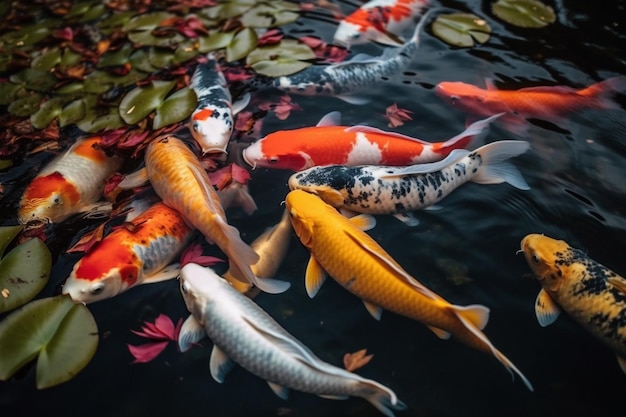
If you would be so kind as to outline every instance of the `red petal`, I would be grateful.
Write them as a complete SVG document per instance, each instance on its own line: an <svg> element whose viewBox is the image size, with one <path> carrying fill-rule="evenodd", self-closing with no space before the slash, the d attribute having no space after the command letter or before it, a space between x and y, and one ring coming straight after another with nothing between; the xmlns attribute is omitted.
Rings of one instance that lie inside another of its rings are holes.
<svg viewBox="0 0 626 417"><path fill-rule="evenodd" d="M165 348L169 342L167 341L163 341L161 342L147 343L139 346L135 346L128 344L127 345L130 352L135 359L132 363L145 363L149 362L158 356Z"/></svg>
<svg viewBox="0 0 626 417"><path fill-rule="evenodd" d="M234 163L232 164L231 165L231 171L232 179L237 182L241 184L245 184L249 181L251 177L249 171L246 169Z"/></svg>
<svg viewBox="0 0 626 417"><path fill-rule="evenodd" d="M171 340L176 341L175 334L175 326L171 318L164 314L160 314L155 321L155 326L165 335Z"/></svg>

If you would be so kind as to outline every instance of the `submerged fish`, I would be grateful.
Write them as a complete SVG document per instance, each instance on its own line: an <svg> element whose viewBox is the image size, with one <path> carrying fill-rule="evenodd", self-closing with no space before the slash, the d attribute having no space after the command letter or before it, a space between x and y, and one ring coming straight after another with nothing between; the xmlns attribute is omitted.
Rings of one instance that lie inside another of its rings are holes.
<svg viewBox="0 0 626 417"><path fill-rule="evenodd" d="M371 41L395 46L404 44L399 36L402 32L412 26L416 17L420 15L424 7L429 4L428 0L370 0L340 21L333 38L334 43L347 46L361 44Z"/></svg>
<svg viewBox="0 0 626 417"><path fill-rule="evenodd" d="M235 362L253 374L267 381L272 390L282 399L287 399L289 388L334 399L343 399L349 396L361 397L368 401L387 416L393 416L393 410L401 410L405 407L392 390L378 383L322 361L305 346L295 338L254 302L236 290L226 281L210 269L191 263L184 266L181 271L180 288L188 310L192 314L183 325L178 339L182 351L208 334L214 345L210 359L211 376L220 384Z"/></svg>
<svg viewBox="0 0 626 417"><path fill-rule="evenodd" d="M481 305L459 306L451 304L419 282L408 273L363 230L372 227L373 219L365 214L348 219L318 197L302 190L295 190L288 193L286 203L296 235L311 254L306 270L305 284L309 297L314 297L325 280L327 273L347 290L361 299L372 316L379 320L383 309L402 315L423 323L439 337L445 339L452 336L474 349L491 354L503 364L511 373L516 372L531 391L532 385L507 357L494 347L482 330L487 325L489 309Z"/></svg>
<svg viewBox="0 0 626 417"><path fill-rule="evenodd" d="M626 87L626 76L620 76L605 80L579 90L562 86L545 86L525 88L517 90L499 90L489 82L486 89L460 82L440 82L435 89L436 93L445 101L457 108L478 117L484 117L499 113L506 113L500 120L513 133L523 134L527 127L526 119L531 118L546 120L561 126L568 124L564 117L574 112L586 109L615 109L620 107L609 96Z"/></svg>
<svg viewBox="0 0 626 417"><path fill-rule="evenodd" d="M326 66L318 65L310 66L299 72L289 76L282 76L274 79L273 86L289 93L314 96L334 96L353 104L365 104L368 100L353 94L376 85L382 77L387 77L399 72L413 59L418 49L420 33L427 20L429 12L425 15L417 26L411 39L401 47L388 49L378 58L363 54L358 54L347 61Z"/></svg>
<svg viewBox="0 0 626 417"><path fill-rule="evenodd" d="M101 140L100 136L79 140L64 153L47 164L30 183L23 193L18 211L19 223L24 224L34 221L55 223L60 222L75 214L89 212L105 212L111 209L110 204L96 204L102 196L106 179L113 174L122 165L122 158L115 156L110 156L99 147Z"/></svg>
<svg viewBox="0 0 626 417"><path fill-rule="evenodd" d="M535 304L536 316L541 326L548 326L556 320L562 309L594 336L615 352L622 371L626 373L626 279L590 258L580 250L573 248L566 242L538 234L529 234L521 240L521 249L530 268L542 286Z"/></svg>
<svg viewBox="0 0 626 417"><path fill-rule="evenodd" d="M234 125L233 116L246 107L250 99L250 95L246 94L242 99L233 105L231 95L225 77L218 67L214 54L209 54L207 62L198 65L191 79L190 86L196 94L198 100L197 107L191 115L190 126L191 134L200 146L203 153L225 153Z"/></svg>
<svg viewBox="0 0 626 417"><path fill-rule="evenodd" d="M251 267L259 258L252 248L242 240L239 231L233 226L228 224L225 213L218 196L207 175L195 154L180 140L173 136L167 136L150 142L145 153L146 173L156 193L162 198L163 202L181 213L189 224L199 230L210 243L214 243L226 254L233 277L245 283L254 284L265 292L278 293L288 289L290 283L267 278L259 280L254 274Z"/></svg>
<svg viewBox="0 0 626 417"><path fill-rule="evenodd" d="M453 150L444 160L427 164L420 164L403 167L364 165L354 167L339 165L330 165L314 167L294 174L289 178L289 189L301 189L315 194L333 207L359 213L378 214L391 214L410 225L415 225L419 222L409 212L431 206L440 201L461 185L470 181L485 184L506 182L521 190L529 188L521 175L513 165L504 161L524 153L530 146L528 142L510 140L494 142L483 146L473 151L462 149Z"/></svg>
<svg viewBox="0 0 626 417"><path fill-rule="evenodd" d="M74 301L89 303L113 297L135 286L145 283L152 283L174 278L179 274L179 265L171 263L188 242L194 230L187 226L183 217L175 210L158 201L131 221L119 227L106 236L75 264L70 275L63 285L63 294L69 294Z"/></svg>
<svg viewBox="0 0 626 417"><path fill-rule="evenodd" d="M275 275L287 252L292 234L292 228L288 213L285 209L282 218L277 224L267 229L251 243L252 249L259 255L259 259L255 264L251 265L251 269L256 276L262 278L269 278ZM251 286L233 278L230 269L222 276L226 279L237 289L241 292L246 292L250 290Z"/></svg>
<svg viewBox="0 0 626 417"><path fill-rule="evenodd" d="M452 150L467 147L479 140L490 124L498 115L475 122L458 135L444 142L430 142L411 137L366 126L339 126L340 112L331 112L322 118L316 126L270 133L243 150L243 158L252 168L265 167L298 171L315 166L336 164L353 166L360 165L386 165L401 166L438 161L446 157Z"/></svg>

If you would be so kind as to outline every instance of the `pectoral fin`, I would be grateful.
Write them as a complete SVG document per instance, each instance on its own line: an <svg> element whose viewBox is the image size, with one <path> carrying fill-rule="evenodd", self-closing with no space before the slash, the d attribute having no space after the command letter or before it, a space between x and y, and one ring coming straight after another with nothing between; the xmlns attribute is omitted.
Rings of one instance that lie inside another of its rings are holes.
<svg viewBox="0 0 626 417"><path fill-rule="evenodd" d="M536 300L535 305L535 312L539 323L543 328L553 323L558 317L561 311L558 306L546 291L543 288L539 293Z"/></svg>
<svg viewBox="0 0 626 417"><path fill-rule="evenodd" d="M165 267L165 268L155 273L148 276L144 277L143 283L149 284L150 283L155 283L164 281L176 278L180 273L180 263L175 263Z"/></svg>
<svg viewBox="0 0 626 417"><path fill-rule="evenodd" d="M193 344L196 344L206 336L205 330L201 324L197 322L191 314L183 323L179 334L178 341L178 345L181 352L184 352L190 349Z"/></svg>
<svg viewBox="0 0 626 417"><path fill-rule="evenodd" d="M419 221L412 213L408 212L406 213L397 213L393 215L394 217L402 222L406 225L412 227L416 227L419 223Z"/></svg>
<svg viewBox="0 0 626 417"><path fill-rule="evenodd" d="M318 395L319 397L327 399L336 400L345 400L349 398L348 396L342 395Z"/></svg>
<svg viewBox="0 0 626 417"><path fill-rule="evenodd" d="M382 313L382 308L379 306L367 301L363 300L363 302L367 310L372 316L375 319L379 321L381 317Z"/></svg>
<svg viewBox="0 0 626 417"><path fill-rule="evenodd" d="M289 391L288 392L288 388L269 381L267 381L268 384L274 393L280 398L284 400L287 400Z"/></svg>
<svg viewBox="0 0 626 417"><path fill-rule="evenodd" d="M117 186L123 189L128 189L138 187L143 185L149 182L148 174L147 173L147 169L144 167L126 176Z"/></svg>
<svg viewBox="0 0 626 417"><path fill-rule="evenodd" d="M626 294L626 279L623 278L618 276L614 276L616 277L610 277L606 280L618 290L625 294Z"/></svg>
<svg viewBox="0 0 626 417"><path fill-rule="evenodd" d="M307 293L310 298L314 298L318 292L324 282L326 278L326 274L321 266L313 256L311 256L307 265L305 276L305 285Z"/></svg>
<svg viewBox="0 0 626 417"><path fill-rule="evenodd" d="M241 111L249 104L251 97L250 93L245 93L240 99L233 103L232 104L232 114L235 115Z"/></svg>
<svg viewBox="0 0 626 417"><path fill-rule="evenodd" d="M432 326L428 326L429 329L434 333L441 339L446 340L450 338L451 334L448 332L442 329Z"/></svg>
<svg viewBox="0 0 626 417"><path fill-rule="evenodd" d="M216 382L221 383L223 382L226 375L232 368L234 366L234 362L228 358L228 356L217 346L215 344L211 353L210 362L210 371L212 376Z"/></svg>
<svg viewBox="0 0 626 417"><path fill-rule="evenodd" d="M360 214L350 218L351 223L361 230L366 231L371 229L376 226L376 220L373 216L365 214Z"/></svg>

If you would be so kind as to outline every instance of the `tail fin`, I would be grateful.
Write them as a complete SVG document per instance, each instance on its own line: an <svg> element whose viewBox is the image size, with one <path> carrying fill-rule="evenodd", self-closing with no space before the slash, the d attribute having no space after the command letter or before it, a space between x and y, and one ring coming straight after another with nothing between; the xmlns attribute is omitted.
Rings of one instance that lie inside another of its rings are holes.
<svg viewBox="0 0 626 417"><path fill-rule="evenodd" d="M404 46L400 47L400 54L406 54L412 56L417 49L419 45L420 35L424 27L431 17L434 12L440 10L437 8L431 9L422 16L412 36L409 41L404 44ZM391 51L395 51L393 48Z"/></svg>
<svg viewBox="0 0 626 417"><path fill-rule="evenodd" d="M578 94L584 96L596 98L598 107L602 109L619 109L620 107L616 102L612 100L610 96L618 92L626 90L626 76L617 76L594 84L579 91Z"/></svg>
<svg viewBox="0 0 626 417"><path fill-rule="evenodd" d="M483 142L484 137L487 135L490 124L496 119L503 115L505 113L500 113L487 118L476 121L468 126L467 126L465 130L440 145L442 146L437 150L438 152L448 154L450 150L463 148L466 149L474 149Z"/></svg>
<svg viewBox="0 0 626 417"><path fill-rule="evenodd" d="M521 372L505 355L495 348L487 337L471 320L471 318L467 317L467 313L463 307L453 306L453 309L456 315L466 328L483 343L498 361L503 364L506 369L510 372L513 377L515 373L520 377L526 386L531 391L535 390L530 382Z"/></svg>
<svg viewBox="0 0 626 417"><path fill-rule="evenodd" d="M396 395L392 390L377 382L372 380L365 379L360 382L363 387L362 392L360 396L369 402L386 416L389 417L395 417L393 410L401 411L406 409L406 405L398 399Z"/></svg>
<svg viewBox="0 0 626 417"><path fill-rule="evenodd" d="M512 164L505 162L508 159L522 154L528 150L530 146L529 142L513 140L502 140L485 145L474 152L482 157L482 164L473 178L472 181L483 184L494 184L506 182L515 187L522 190L528 190L530 188L518 170Z"/></svg>

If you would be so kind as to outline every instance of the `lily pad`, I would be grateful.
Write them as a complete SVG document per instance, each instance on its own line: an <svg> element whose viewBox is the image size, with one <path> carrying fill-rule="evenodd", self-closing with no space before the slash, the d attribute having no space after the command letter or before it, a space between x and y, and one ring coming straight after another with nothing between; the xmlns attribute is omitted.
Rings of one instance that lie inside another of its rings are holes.
<svg viewBox="0 0 626 417"><path fill-rule="evenodd" d="M205 53L222 48L226 48L230 43L235 35L235 31L227 32L216 31L206 36L202 36L198 38L199 48L199 53Z"/></svg>
<svg viewBox="0 0 626 417"><path fill-rule="evenodd" d="M76 123L84 118L87 110L87 104L85 99L78 99L71 102L64 107L58 117L59 121L59 127L64 127Z"/></svg>
<svg viewBox="0 0 626 417"><path fill-rule="evenodd" d="M525 28L541 28L553 23L557 20L553 9L539 1L533 0L499 0L491 5L493 13L504 21L513 25Z"/></svg>
<svg viewBox="0 0 626 417"><path fill-rule="evenodd" d="M478 43L486 43L490 36L491 29L485 20L473 14L461 13L454 13L446 15L441 15L432 23L432 31L438 38L451 45L461 47L471 47Z"/></svg>
<svg viewBox="0 0 626 417"><path fill-rule="evenodd" d="M108 17L101 20L97 23L98 28L106 35L108 35L115 29L127 25L131 19L136 13L132 11L115 12Z"/></svg>
<svg viewBox="0 0 626 417"><path fill-rule="evenodd" d="M242 15L244 13L255 5L259 1L255 0L225 0L227 1L222 1L216 6L205 8L200 11L200 15L212 20L227 19Z"/></svg>
<svg viewBox="0 0 626 417"><path fill-rule="evenodd" d="M294 22L299 18L300 14L298 13L300 9L296 4L283 1L274 1L261 3L250 9L243 14L241 18L241 23L248 27L254 27L265 28L281 26Z"/></svg>
<svg viewBox="0 0 626 417"><path fill-rule="evenodd" d="M314 59L316 56L309 46L292 39L282 39L278 44L259 47L248 54L246 63L254 69L257 73L272 77L276 77L288 75L295 73L311 65L307 60Z"/></svg>
<svg viewBox="0 0 626 417"><path fill-rule="evenodd" d="M35 297L43 288L49 279L52 261L50 252L44 242L37 238L33 238L13 248L0 262L0 312L5 312L16 308L26 303ZM0 227L0 246L3 252L6 247L21 229L21 226Z"/></svg>
<svg viewBox="0 0 626 417"><path fill-rule="evenodd" d="M129 56L134 50L133 46L129 43L124 43L121 48L114 51L108 52L102 55L98 62L98 68L101 68L109 66L121 66L125 64L129 61Z"/></svg>
<svg viewBox="0 0 626 417"><path fill-rule="evenodd" d="M45 72L49 71L56 65L61 62L61 56L62 54L60 48L53 48L43 52L41 55L34 58L31 64L31 68L36 70Z"/></svg>
<svg viewBox="0 0 626 417"><path fill-rule="evenodd" d="M20 84L16 84L9 82L0 82L0 105L7 105L11 103L17 96L24 93L24 87Z"/></svg>
<svg viewBox="0 0 626 417"><path fill-rule="evenodd" d="M152 128L156 129L176 123L185 119L190 116L197 104L197 97L195 93L192 89L186 87L177 91L165 100L156 110L156 114L154 118Z"/></svg>
<svg viewBox="0 0 626 417"><path fill-rule="evenodd" d="M33 301L7 316L0 324L0 349L3 353L0 363L0 380L7 380L25 365L37 358L36 377L38 390L48 388L70 380L87 365L95 353L98 345L98 331L96 322L87 307L81 304L75 304L67 294Z"/></svg>
<svg viewBox="0 0 626 417"><path fill-rule="evenodd" d="M122 119L128 124L136 124L147 116L161 104L165 97L174 86L176 81L153 81L145 86L136 88L127 93L120 103L119 112Z"/></svg>
<svg viewBox="0 0 626 417"><path fill-rule="evenodd" d="M42 92L47 92L51 90L53 86L57 83L57 79L49 71L42 71L30 68L26 68L10 77L10 81L17 84L21 84L25 89Z"/></svg>
<svg viewBox="0 0 626 417"><path fill-rule="evenodd" d="M30 120L33 126L38 129L42 129L48 126L52 120L58 116L62 112L63 108L63 104L64 100L61 98L57 98L55 97L43 103L35 113L31 115Z"/></svg>
<svg viewBox="0 0 626 417"><path fill-rule="evenodd" d="M174 46L186 39L184 36L177 32L173 31L167 35L154 36L153 31L163 22L176 16L167 12L156 12L137 16L131 20L122 28L129 32L128 37L130 41L137 45L156 46Z"/></svg>
<svg viewBox="0 0 626 417"><path fill-rule="evenodd" d="M245 57L257 46L258 38L256 32L250 28L245 28L235 34L226 49L226 58L228 62L236 61Z"/></svg>
<svg viewBox="0 0 626 417"><path fill-rule="evenodd" d="M0 159L0 170L2 170L10 167L13 166L13 162L12 160Z"/></svg>
<svg viewBox="0 0 626 417"><path fill-rule="evenodd" d="M114 75L102 70L97 70L85 77L84 86L86 92L97 94L103 93L114 87L124 86L128 86L137 82L147 77L150 74L132 69L128 74L121 76Z"/></svg>
<svg viewBox="0 0 626 417"><path fill-rule="evenodd" d="M172 61L173 63L178 64L185 62L193 58L199 54L196 40L187 40L178 45L174 54Z"/></svg>
<svg viewBox="0 0 626 417"><path fill-rule="evenodd" d="M43 97L38 93L33 92L29 92L24 96L19 98L12 102L8 107L8 112L14 115L23 117L27 117L35 113L38 109L41 101Z"/></svg>
<svg viewBox="0 0 626 417"><path fill-rule="evenodd" d="M124 122L121 118L117 107L113 106L109 107L93 107L89 108L84 118L77 122L76 121L76 126L84 132L95 133L104 130L110 130L119 128L124 126Z"/></svg>
<svg viewBox="0 0 626 417"><path fill-rule="evenodd" d="M24 26L20 29L15 31L9 32L0 38L0 44L3 44L7 47L17 47L21 48L33 45L42 40L52 33L52 30L58 26L58 21L48 19L44 19L35 24Z"/></svg>

